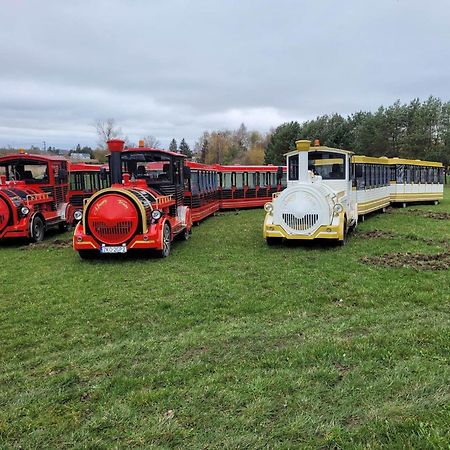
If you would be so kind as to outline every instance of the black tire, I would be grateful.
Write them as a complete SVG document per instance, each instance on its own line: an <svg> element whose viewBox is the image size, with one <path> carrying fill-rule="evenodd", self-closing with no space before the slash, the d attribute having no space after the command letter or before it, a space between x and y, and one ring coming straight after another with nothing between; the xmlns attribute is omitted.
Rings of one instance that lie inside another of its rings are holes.
<svg viewBox="0 0 450 450"><path fill-rule="evenodd" d="M35 216L32 220L31 227L31 240L36 243L40 242L44 239L45 233L45 226L43 221L39 216Z"/></svg>
<svg viewBox="0 0 450 450"><path fill-rule="evenodd" d="M95 258L96 256L96 252L89 250L80 250L78 251L79 257L83 260L91 260Z"/></svg>
<svg viewBox="0 0 450 450"><path fill-rule="evenodd" d="M271 246L280 245L282 244L282 238L274 237L266 237L266 241L267 245Z"/></svg>
<svg viewBox="0 0 450 450"><path fill-rule="evenodd" d="M171 248L171 234L169 225L166 223L164 224L162 240L163 240L163 247L161 251L160 249L157 253L160 258L164 258L169 256Z"/></svg>

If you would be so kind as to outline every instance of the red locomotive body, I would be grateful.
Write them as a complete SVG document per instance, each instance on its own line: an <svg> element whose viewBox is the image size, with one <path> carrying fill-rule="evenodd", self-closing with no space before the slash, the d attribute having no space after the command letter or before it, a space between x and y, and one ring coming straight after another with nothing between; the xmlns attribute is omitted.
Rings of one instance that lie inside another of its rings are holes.
<svg viewBox="0 0 450 450"><path fill-rule="evenodd" d="M64 158L55 156L47 156L21 153L21 154L8 155L0 158L0 239L19 237L29 238L37 243L42 240L47 229L54 226L64 229L66 225L66 218L68 206L67 196L68 192L68 163Z"/></svg>
<svg viewBox="0 0 450 450"><path fill-rule="evenodd" d="M189 238L192 222L190 208L183 205L184 176L188 174L183 165L184 156L176 153L144 147L125 149L123 140L112 140L107 143L111 153L109 164L112 184L110 188L99 190L85 204L82 222L76 226L73 239L73 246L82 258L88 258L103 253L125 253L131 250L153 249L162 257L169 256L172 240L178 235L185 239Z"/></svg>

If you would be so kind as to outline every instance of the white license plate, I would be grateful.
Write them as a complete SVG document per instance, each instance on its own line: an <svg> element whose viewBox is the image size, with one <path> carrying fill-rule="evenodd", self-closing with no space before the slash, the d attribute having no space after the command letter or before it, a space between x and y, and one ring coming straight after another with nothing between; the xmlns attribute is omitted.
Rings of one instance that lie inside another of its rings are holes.
<svg viewBox="0 0 450 450"><path fill-rule="evenodd" d="M125 253L128 251L127 250L126 246L104 246L104 245L100 247L100 252L103 253L113 254L120 253Z"/></svg>

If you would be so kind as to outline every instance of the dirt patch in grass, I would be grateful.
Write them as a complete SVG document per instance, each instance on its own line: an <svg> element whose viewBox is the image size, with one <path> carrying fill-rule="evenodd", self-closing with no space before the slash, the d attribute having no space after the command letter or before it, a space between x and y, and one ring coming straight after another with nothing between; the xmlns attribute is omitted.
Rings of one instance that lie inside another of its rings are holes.
<svg viewBox="0 0 450 450"><path fill-rule="evenodd" d="M405 214L410 214L412 215L441 220L450 220L450 213L446 212L440 212L428 211L417 209L408 209Z"/></svg>
<svg viewBox="0 0 450 450"><path fill-rule="evenodd" d="M439 245L443 244L449 246L449 239L436 239L426 238L418 236L411 234L397 234L392 232L375 229L376 230L372 230L363 232L358 232L357 235L359 237L371 239L372 238L377 239L375 238L396 239L405 239L407 240L423 242L430 245Z"/></svg>
<svg viewBox="0 0 450 450"><path fill-rule="evenodd" d="M450 250L442 253L429 255L430 254L414 253L388 253L381 256L367 257L363 257L361 260L366 263L379 266L401 268L412 268L418 270L430 270L434 271L441 270L445 270L450 268Z"/></svg>
<svg viewBox="0 0 450 450"><path fill-rule="evenodd" d="M52 241L41 242L37 243L31 243L27 245L20 248L21 250L44 249L53 249L68 248L72 246L72 240L70 239L56 239Z"/></svg>
<svg viewBox="0 0 450 450"><path fill-rule="evenodd" d="M361 237L366 238L393 238L397 236L394 233L376 229L374 230L363 232L358 232L357 236Z"/></svg>

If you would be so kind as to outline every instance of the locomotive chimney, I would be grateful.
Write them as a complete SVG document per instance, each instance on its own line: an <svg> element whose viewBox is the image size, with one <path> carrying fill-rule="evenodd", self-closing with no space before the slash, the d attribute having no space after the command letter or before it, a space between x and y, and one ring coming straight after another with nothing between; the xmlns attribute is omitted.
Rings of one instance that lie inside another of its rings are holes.
<svg viewBox="0 0 450 450"><path fill-rule="evenodd" d="M296 143L296 148L299 153L299 180L304 182L308 180L308 152L311 147L311 142L308 140L298 140L294 143Z"/></svg>
<svg viewBox="0 0 450 450"><path fill-rule="evenodd" d="M110 168L111 182L113 184L122 182L121 152L123 151L124 147L124 141L120 139L115 139L107 141L108 149L110 151L109 168Z"/></svg>

